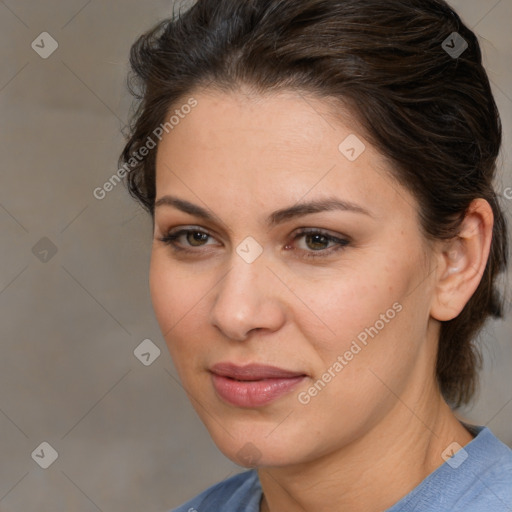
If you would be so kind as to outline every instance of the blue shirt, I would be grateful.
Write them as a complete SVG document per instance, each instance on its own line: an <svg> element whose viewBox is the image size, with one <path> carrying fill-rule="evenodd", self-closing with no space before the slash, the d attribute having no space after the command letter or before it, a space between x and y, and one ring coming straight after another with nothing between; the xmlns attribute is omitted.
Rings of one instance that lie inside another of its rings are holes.
<svg viewBox="0 0 512 512"><path fill-rule="evenodd" d="M512 450L496 438L487 427L471 427L477 434L475 438L427 477L413 490L385 512L512 512ZM259 505L263 495L256 470L250 470L234 476L211 487L190 501L170 512L259 512Z"/></svg>

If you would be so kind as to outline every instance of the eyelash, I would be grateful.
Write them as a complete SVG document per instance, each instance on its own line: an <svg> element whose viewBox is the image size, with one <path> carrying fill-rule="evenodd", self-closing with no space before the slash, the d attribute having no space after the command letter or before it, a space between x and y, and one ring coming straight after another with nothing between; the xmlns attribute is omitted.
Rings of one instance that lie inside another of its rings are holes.
<svg viewBox="0 0 512 512"><path fill-rule="evenodd" d="M313 258L326 257L338 251L343 249L350 244L350 240L346 238L338 238L320 229L308 228L310 229L303 228L293 236L293 242L307 235L319 235L326 238L328 244L329 243L334 242L336 245L329 248L315 251L313 250L305 250L301 249L305 258ZM174 251L178 251L186 253L197 254L197 250L180 247L176 242L181 236L193 233L200 233L212 238L214 238L204 230L198 228L196 229L181 229L175 232L170 231L164 236L159 238L159 240L170 247Z"/></svg>

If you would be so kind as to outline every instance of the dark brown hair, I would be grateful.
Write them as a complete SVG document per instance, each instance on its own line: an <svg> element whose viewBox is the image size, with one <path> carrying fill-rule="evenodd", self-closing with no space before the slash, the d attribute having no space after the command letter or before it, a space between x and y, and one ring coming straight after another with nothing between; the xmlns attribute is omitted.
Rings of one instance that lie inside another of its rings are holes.
<svg viewBox="0 0 512 512"><path fill-rule="evenodd" d="M418 202L422 228L428 239L450 239L456 235L469 205L475 198L485 198L491 206L495 217L491 253L480 285L459 316L450 321L442 322L436 372L441 391L449 403L455 407L468 402L474 394L481 358L473 340L488 316L501 317L503 307L495 285L496 275L507 266L507 238L505 220L493 188L496 160L501 144L501 125L475 34L463 24L458 16L443 0L210 0L199 0L189 10L161 23L136 41L131 50L132 91L140 101L134 114L128 141L119 161L125 165L131 161L127 182L130 193L153 215L155 196L155 150L139 161L132 158L147 142L158 126L165 122L170 109L193 92L205 87L235 92L242 84L259 93L289 89L307 92L321 98L337 98L344 103L366 131L365 135L393 165L395 177L414 194ZM461 48L457 40L468 45L459 56L447 50Z"/></svg>

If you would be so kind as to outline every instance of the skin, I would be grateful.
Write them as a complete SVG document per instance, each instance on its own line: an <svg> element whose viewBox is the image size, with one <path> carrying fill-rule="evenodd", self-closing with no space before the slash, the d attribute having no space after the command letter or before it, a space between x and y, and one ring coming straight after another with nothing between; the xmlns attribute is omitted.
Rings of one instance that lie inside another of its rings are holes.
<svg viewBox="0 0 512 512"><path fill-rule="evenodd" d="M486 201L474 200L457 240L449 242L428 242L421 232L416 199L389 175L390 163L370 144L347 111L335 118L327 102L291 91L257 97L244 91L225 93L212 90L195 91L198 106L161 140L157 155L157 202L169 195L205 208L213 217L207 220L166 203L155 208L150 284L154 309L181 381L196 410L221 452L241 466L240 449L252 451L264 493L261 511L380 511L392 506L444 462L440 454L454 441L463 446L473 439L441 397L435 378L435 358L440 321L455 317L478 286L488 256L493 215ZM262 408L241 408L223 402L214 391L209 370L215 363L227 361L240 365L257 362L300 372L309 376L295 390ZM352 341L397 302L402 308L307 405L299 402L298 393L307 391L351 345ZM288 219L269 228L267 218L276 210L329 197L354 203L368 213L337 210L319 212ZM350 134L354 133L367 148L353 163L340 153L338 145ZM254 238L264 251L253 263L246 263L235 250L248 235ZM349 242L343 246L320 238L295 237L301 228L316 228ZM170 246L161 240L168 232L186 228L207 233L205 238L183 235Z"/></svg>

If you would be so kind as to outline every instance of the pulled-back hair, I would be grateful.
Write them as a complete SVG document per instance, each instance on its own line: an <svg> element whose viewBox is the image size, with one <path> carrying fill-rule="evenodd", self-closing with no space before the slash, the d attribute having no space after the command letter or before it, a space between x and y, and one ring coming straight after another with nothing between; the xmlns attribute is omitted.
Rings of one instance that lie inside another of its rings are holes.
<svg viewBox="0 0 512 512"><path fill-rule="evenodd" d="M457 317L441 323L436 372L441 392L453 407L469 402L475 391L482 357L475 343L476 335L489 316L501 317L503 306L495 283L496 277L507 265L507 237L505 219L493 187L497 158L501 143L501 125L476 36L443 0L222 0L200 0L187 10L161 23L136 41L131 50L132 91L140 101L133 117L128 140L119 162L132 166L126 180L130 193L153 215L154 211L156 149L140 160L133 159L157 127L164 123L171 108L205 86L228 92L238 90L242 85L257 93L285 90L303 91L320 98L334 98L346 105L365 131L364 135L392 164L394 177L412 192L418 201L421 227L428 240L449 239L456 236L469 205L476 197L487 200L494 213L493 239L489 259L477 290ZM468 47L459 55L448 50L464 49L464 40Z"/></svg>

